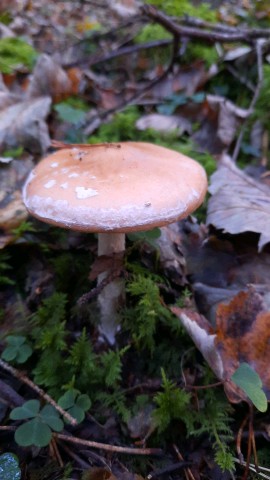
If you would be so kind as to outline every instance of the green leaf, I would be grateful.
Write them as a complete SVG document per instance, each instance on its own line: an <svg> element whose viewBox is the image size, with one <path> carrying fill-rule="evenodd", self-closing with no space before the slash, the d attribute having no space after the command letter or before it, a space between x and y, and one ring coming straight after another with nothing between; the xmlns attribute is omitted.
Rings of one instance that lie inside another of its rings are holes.
<svg viewBox="0 0 270 480"><path fill-rule="evenodd" d="M15 433L15 441L21 446L27 446L34 445L38 447L43 447L47 446L50 442L52 437L52 432L48 425L44 424L38 417L29 421L18 427Z"/></svg>
<svg viewBox="0 0 270 480"><path fill-rule="evenodd" d="M2 358L7 361L10 361L15 360L19 363L23 363L30 357L32 353L32 349L31 346L26 343L26 337L22 336L9 336L6 338L7 344L7 346L2 353Z"/></svg>
<svg viewBox="0 0 270 480"><path fill-rule="evenodd" d="M40 402L37 400L30 400L26 402L20 407L17 407L12 410L10 414L10 418L13 420L22 420L36 417L39 412L40 406Z"/></svg>
<svg viewBox="0 0 270 480"><path fill-rule="evenodd" d="M85 412L89 409L91 405L91 401L88 395L84 394L79 394L79 391L75 390L76 389L71 389L66 392L58 401L59 405L66 410L80 423L85 417Z"/></svg>
<svg viewBox="0 0 270 480"><path fill-rule="evenodd" d="M62 408L66 410L74 406L76 397L77 395L75 391L76 390L68 390L59 398L58 403Z"/></svg>
<svg viewBox="0 0 270 480"><path fill-rule="evenodd" d="M86 394L83 394L79 395L76 401L76 405L85 411L89 410L91 406L91 401L88 395Z"/></svg>
<svg viewBox="0 0 270 480"><path fill-rule="evenodd" d="M231 378L232 381L245 392L248 397L259 411L264 412L267 410L268 405L267 398L262 388L262 383L261 379L257 373L246 363L242 363L234 373Z"/></svg>
<svg viewBox="0 0 270 480"><path fill-rule="evenodd" d="M18 460L16 456L12 453L8 452L3 454L0 457L0 476L1 480L20 480L21 478L21 471L19 467Z"/></svg>
<svg viewBox="0 0 270 480"><path fill-rule="evenodd" d="M85 417L85 413L83 409L75 404L75 405L71 407L68 411L68 412L72 417L76 419L78 423L82 422L83 421Z"/></svg>
<svg viewBox="0 0 270 480"><path fill-rule="evenodd" d="M40 417L43 422L45 423L52 429L59 432L59 431L63 430L64 426L63 422L59 417L59 415L55 408L50 405L45 405L42 409L40 413Z"/></svg>
<svg viewBox="0 0 270 480"><path fill-rule="evenodd" d="M86 115L84 111L73 107L64 103L59 103L54 107L57 112L60 119L60 120L73 124L77 124L85 119L85 115Z"/></svg>

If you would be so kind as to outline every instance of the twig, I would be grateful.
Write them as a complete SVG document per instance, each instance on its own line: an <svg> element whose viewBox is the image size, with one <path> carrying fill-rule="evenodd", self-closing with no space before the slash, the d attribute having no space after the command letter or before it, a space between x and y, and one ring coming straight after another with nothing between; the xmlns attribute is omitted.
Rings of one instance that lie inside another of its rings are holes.
<svg viewBox="0 0 270 480"><path fill-rule="evenodd" d="M10 365L6 362L0 359L0 367L12 374L16 378L17 378L21 381L27 385L33 390L42 398L53 406L71 425L75 426L78 424L77 420L73 417L55 402L52 398L33 382L25 375L21 372Z"/></svg>
<svg viewBox="0 0 270 480"><path fill-rule="evenodd" d="M170 32L175 35L201 39L212 42L217 42L215 41L230 43L238 41L241 41L246 43L259 38L270 38L270 29L238 29L234 31L227 29L227 31L221 31L213 26L211 29L205 30L204 28L192 27L178 24L171 18L151 5L144 5L141 10L145 15L161 25Z"/></svg>
<svg viewBox="0 0 270 480"><path fill-rule="evenodd" d="M195 480L195 479L190 468L188 468L184 470L185 475L187 480ZM184 460L183 457L178 448L174 443L173 445L173 449L174 449L179 460L183 461Z"/></svg>
<svg viewBox="0 0 270 480"><path fill-rule="evenodd" d="M95 287L88 292L82 295L77 301L77 305L82 305L89 302L98 296L103 290L106 286L114 280L123 276L123 271L118 269L118 270L113 271L105 278Z"/></svg>
<svg viewBox="0 0 270 480"><path fill-rule="evenodd" d="M251 101L249 107L250 114L252 113L259 96L261 89L263 81L263 71L262 48L261 40L257 40L256 43L257 68L257 76L258 78L257 83L252 100ZM242 142L243 137L246 127L249 116L247 116L243 123L235 145L232 157L232 161L236 162L240 149Z"/></svg>
<svg viewBox="0 0 270 480"><path fill-rule="evenodd" d="M270 36L270 29L260 28L244 28L239 26L235 27L218 23L213 23L202 20L202 19L186 15L181 19L180 17L180 22L185 23L185 24L202 28L207 28L212 30L219 31L227 33L238 33L240 32L248 36L251 34L252 38L257 37L263 38Z"/></svg>
<svg viewBox="0 0 270 480"><path fill-rule="evenodd" d="M124 447L106 444L87 440L76 437L69 436L62 434L57 433L53 433L54 437L57 439L69 442L75 443L75 444L87 446L91 448L95 448L118 453L138 455L160 455L163 453L161 449L157 448L140 448Z"/></svg>
<svg viewBox="0 0 270 480"><path fill-rule="evenodd" d="M248 413L242 422L238 431L236 441L236 450L239 458L239 462L242 464L244 463L244 459L241 448L241 442L244 428L249 418L249 414Z"/></svg>
<svg viewBox="0 0 270 480"><path fill-rule="evenodd" d="M93 66L100 63L106 62L112 59L127 55L130 55L137 52L141 50L146 50L154 48L165 47L172 44L173 39L165 39L161 40L152 41L147 43L139 44L132 45L120 48L116 50L113 50L104 55L96 54L89 57L80 59L75 61L64 64L62 65L66 68L70 68L75 66L79 66L83 67L85 65L89 67Z"/></svg>
<svg viewBox="0 0 270 480"><path fill-rule="evenodd" d="M189 461L180 461L180 462L168 466L158 470L154 471L147 475L146 479L149 480L155 479L156 478L165 474L168 474L175 471L186 467L191 465L193 464Z"/></svg>

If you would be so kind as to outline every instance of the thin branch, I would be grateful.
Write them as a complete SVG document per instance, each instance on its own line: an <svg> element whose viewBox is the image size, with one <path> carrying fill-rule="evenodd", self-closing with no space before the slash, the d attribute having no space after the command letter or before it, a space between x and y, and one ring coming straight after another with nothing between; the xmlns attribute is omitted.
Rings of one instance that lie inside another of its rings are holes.
<svg viewBox="0 0 270 480"><path fill-rule="evenodd" d="M160 455L163 453L161 449L157 448L140 448L124 447L112 445L91 441L68 435L61 434L57 433L53 433L53 436L57 439L69 442L80 445L83 445L91 448L95 448L112 452L136 455Z"/></svg>
<svg viewBox="0 0 270 480"><path fill-rule="evenodd" d="M68 68L76 66L81 66L81 67L85 66L90 67L102 63L109 61L109 60L123 56L130 55L139 51L162 47L165 47L172 44L173 40L171 39L164 39L162 40L158 40L145 43L132 45L113 50L104 55L100 55L100 53L95 54L89 57L80 59L76 61L67 63L68 64L63 64L63 67Z"/></svg>
<svg viewBox="0 0 270 480"><path fill-rule="evenodd" d="M232 32L230 28L226 31L220 31L213 26L207 30L202 28L180 25L173 19L151 5L144 5L141 10L145 15L164 27L168 31L174 35L190 37L191 38L197 38L211 42L227 42L231 43L236 41L249 42L255 39L262 38L270 38L270 29L243 29L239 28Z"/></svg>
<svg viewBox="0 0 270 480"><path fill-rule="evenodd" d="M25 375L21 372L10 365L6 362L0 359L0 365L3 369L11 374L27 385L33 390L42 398L53 406L71 425L75 426L78 424L77 420L59 406L52 398L33 382Z"/></svg>
<svg viewBox="0 0 270 480"><path fill-rule="evenodd" d="M248 110L252 113L259 96L261 89L263 81L263 73L262 44L260 40L257 40L256 43L257 68L257 83L252 100L251 101ZM243 123L235 145L232 157L232 161L236 162L240 149L242 142L243 137L247 124L249 116L247 116Z"/></svg>

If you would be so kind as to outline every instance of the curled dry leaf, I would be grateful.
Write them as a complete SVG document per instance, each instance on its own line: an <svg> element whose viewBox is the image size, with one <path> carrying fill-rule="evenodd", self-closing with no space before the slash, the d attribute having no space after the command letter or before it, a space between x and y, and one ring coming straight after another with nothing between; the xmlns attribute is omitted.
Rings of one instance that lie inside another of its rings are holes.
<svg viewBox="0 0 270 480"><path fill-rule="evenodd" d="M13 147L19 145L36 154L44 153L50 147L50 140L47 125L45 121L50 109L51 101L50 97L43 97L35 99L21 102L10 106L0 112L0 145L5 148Z"/></svg>
<svg viewBox="0 0 270 480"><path fill-rule="evenodd" d="M165 274L169 277L171 281L177 285L183 286L187 284L186 271L186 261L184 255L182 240L182 237L179 231L179 223L173 223L160 229L161 234L155 241L159 251L159 262L161 267Z"/></svg>
<svg viewBox="0 0 270 480"><path fill-rule="evenodd" d="M180 137L184 132L186 132L191 135L192 131L192 125L190 121L183 117L176 115L171 115L171 116L159 114L148 114L150 115L145 115L138 119L136 123L136 127L140 130L145 130L149 128L153 129L157 131L166 133L178 131L177 132Z"/></svg>
<svg viewBox="0 0 270 480"><path fill-rule="evenodd" d="M259 252L270 239L270 225L269 221L270 209L270 191L269 187L253 179L236 167L228 156L223 156L222 160L216 172L212 175L209 190L212 196L208 202L207 223L215 226L215 227L231 234L238 234L244 232L254 232L260 234L258 246Z"/></svg>
<svg viewBox="0 0 270 480"><path fill-rule="evenodd" d="M56 61L47 54L43 54L38 59L35 66L28 90L27 94L29 98L38 97L48 95L52 97L53 101L57 102L62 100L68 96L78 93L79 84L78 71L74 69L70 72L70 77L68 74Z"/></svg>
<svg viewBox="0 0 270 480"><path fill-rule="evenodd" d="M176 307L172 307L172 311L178 316L207 362L218 378L223 381L226 394L231 402L237 403L243 400L248 401L245 393L236 386L230 379L241 363L245 362L256 371L262 380L263 388L268 400L270 400L270 371L268 367L270 356L270 313L265 306L262 295L258 294L252 287L245 291L241 291L227 304L219 304L216 313L216 325L214 329L205 318L197 313Z"/></svg>
<svg viewBox="0 0 270 480"><path fill-rule="evenodd" d="M236 134L242 120L248 117L250 113L250 111L246 109L243 109L237 106L232 102L221 96L211 95L207 95L207 101L211 108L218 112L218 117L217 136L224 146L229 146L235 138Z"/></svg>

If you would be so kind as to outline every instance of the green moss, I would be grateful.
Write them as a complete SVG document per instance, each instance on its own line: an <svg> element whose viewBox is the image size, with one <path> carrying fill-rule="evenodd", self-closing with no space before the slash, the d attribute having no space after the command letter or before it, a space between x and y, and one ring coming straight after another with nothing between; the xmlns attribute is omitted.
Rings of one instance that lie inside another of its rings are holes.
<svg viewBox="0 0 270 480"><path fill-rule="evenodd" d="M0 40L0 72L8 74L12 73L14 70L23 66L31 69L37 56L37 53L34 48L23 40L19 38L4 38Z"/></svg>
<svg viewBox="0 0 270 480"><path fill-rule="evenodd" d="M253 120L258 118L263 123L265 127L269 129L269 120L270 118L268 106L270 102L270 65L264 65L263 70L263 84L260 93L259 97L256 104L253 116Z"/></svg>
<svg viewBox="0 0 270 480"><path fill-rule="evenodd" d="M166 38L171 38L172 36L169 32L160 25L158 24L149 24L144 26L135 39L135 43L145 43L157 40L168 39Z"/></svg>
<svg viewBox="0 0 270 480"><path fill-rule="evenodd" d="M194 5L188 0L146 0L146 3L150 3L163 11L167 14L173 16L178 16L183 17L184 15L193 16L211 22L215 22L217 19L216 11L211 8L210 3L204 2L199 5Z"/></svg>
<svg viewBox="0 0 270 480"><path fill-rule="evenodd" d="M200 43L193 41L194 42L189 42L186 52L183 58L184 62L186 60L190 62L197 60L202 60L204 61L206 66L209 67L214 63L218 62L219 58L217 52L215 48L211 46L204 45Z"/></svg>

